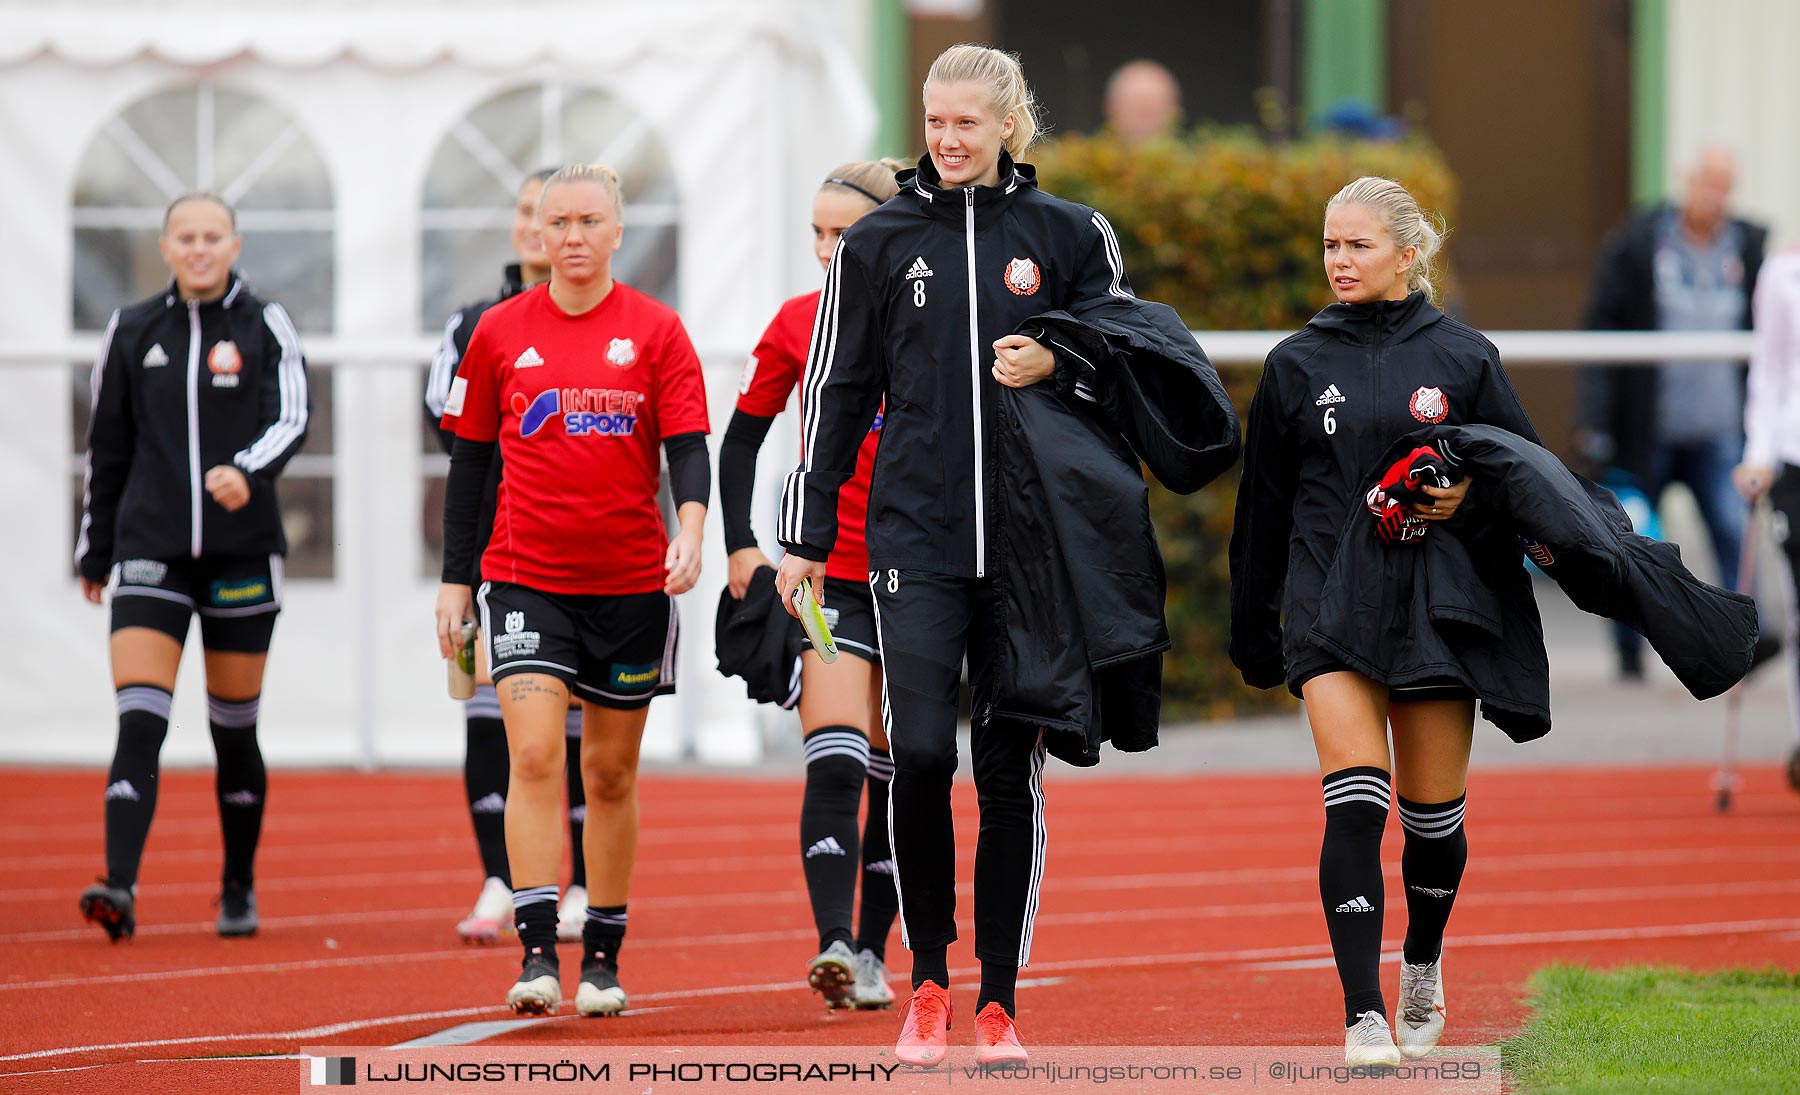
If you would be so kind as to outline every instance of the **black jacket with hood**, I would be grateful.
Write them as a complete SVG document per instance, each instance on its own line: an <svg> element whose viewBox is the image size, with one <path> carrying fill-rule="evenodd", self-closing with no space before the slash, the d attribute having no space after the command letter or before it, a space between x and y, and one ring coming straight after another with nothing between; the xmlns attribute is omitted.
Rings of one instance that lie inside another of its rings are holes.
<svg viewBox="0 0 1800 1095"><path fill-rule="evenodd" d="M1095 765L1103 740L1124 751L1144 751L1158 744L1162 654L1170 645L1164 611L1166 584L1140 458L1170 490L1194 492L1235 463L1240 430L1220 378L1174 311L1165 305L1108 295L1030 320L1022 331L1052 347L1059 364L1053 382L999 391L999 425L992 451L997 503L997 663L989 706L975 717L1044 728L1049 752L1074 765Z"/></svg>
<svg viewBox="0 0 1800 1095"><path fill-rule="evenodd" d="M115 561L133 558L170 560L215 555L285 554L286 546L274 481L306 438L310 409L305 363L298 334L282 306L258 299L234 270L224 297L208 303L182 300L175 287L114 313L104 333L92 377L92 415L88 433L87 482L75 560L82 578L104 582ZM251 489L247 504L229 512L212 499L203 482L208 469L233 464L244 473Z"/></svg>
<svg viewBox="0 0 1800 1095"><path fill-rule="evenodd" d="M1304 640L1318 612L1319 597L1348 515L1363 510L1369 472L1397 438L1423 426L1489 423L1535 442L1538 438L1490 342L1474 329L1445 315L1417 291L1402 300L1328 306L1270 353L1248 415L1245 457L1230 548L1230 658L1248 684L1263 688L1297 680L1335 660ZM1482 521L1480 505L1467 505L1447 525Z"/></svg>
<svg viewBox="0 0 1800 1095"><path fill-rule="evenodd" d="M1391 545L1375 537L1373 517L1353 511L1347 517L1323 588L1316 621L1301 639L1344 664L1390 687L1453 678L1480 697L1483 715L1518 742L1549 732L1549 666L1531 580L1519 559L1521 547L1580 608L1639 629L1692 695L1703 700L1730 688L1747 673L1759 630L1753 600L1698 580L1686 569L1675 546L1637 535L1613 493L1570 472L1550 451L1498 427L1478 425L1422 429L1400 440L1371 465L1363 482L1372 487L1385 467L1417 445L1434 445L1474 480L1468 505L1478 506L1486 521L1434 527L1420 541Z"/></svg>

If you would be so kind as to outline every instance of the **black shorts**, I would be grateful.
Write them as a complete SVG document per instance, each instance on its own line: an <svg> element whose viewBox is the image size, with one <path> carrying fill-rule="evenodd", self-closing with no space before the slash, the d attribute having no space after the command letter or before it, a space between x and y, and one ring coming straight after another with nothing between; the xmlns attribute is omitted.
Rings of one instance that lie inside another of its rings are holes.
<svg viewBox="0 0 1800 1095"><path fill-rule="evenodd" d="M1475 701L1477 697L1473 690L1454 678L1433 678L1405 685L1389 687L1389 704L1398 703L1455 700ZM1312 679L1328 673L1346 671L1357 672L1348 666L1334 662L1315 665L1296 675L1295 679L1289 682L1289 691L1297 698L1302 698L1302 686Z"/></svg>
<svg viewBox="0 0 1800 1095"><path fill-rule="evenodd" d="M561 679L577 698L608 708L626 710L644 708L655 696L674 693L678 628L674 600L664 593L593 595L552 593L502 581L485 581L479 588L477 599L482 634L494 683L517 673L542 673Z"/></svg>
<svg viewBox="0 0 1800 1095"><path fill-rule="evenodd" d="M115 564L112 571L111 631L134 627L148 627L184 643L191 616L199 614L203 649L215 651L260 654L268 652L275 620L281 608L283 588L283 558L277 554L246 556L203 556L198 559L126 559Z"/></svg>
<svg viewBox="0 0 1800 1095"><path fill-rule="evenodd" d="M841 650L873 664L880 663L879 644L875 622L872 593L865 584L842 579L826 577L824 587L825 601L822 610L834 641ZM800 629L799 621L794 620L795 629ZM809 644L802 649L811 650Z"/></svg>

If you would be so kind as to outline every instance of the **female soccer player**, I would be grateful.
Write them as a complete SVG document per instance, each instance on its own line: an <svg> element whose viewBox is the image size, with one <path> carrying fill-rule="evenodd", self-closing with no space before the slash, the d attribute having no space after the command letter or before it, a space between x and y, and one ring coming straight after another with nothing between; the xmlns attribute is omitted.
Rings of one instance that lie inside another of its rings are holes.
<svg viewBox="0 0 1800 1095"><path fill-rule="evenodd" d="M1324 270L1337 301L1270 353L1253 402L1231 549L1231 657L1249 684L1265 688L1284 681L1304 700L1322 773L1326 820L1320 863L1321 897L1345 996L1347 1060L1353 1064L1391 1064L1430 1052L1444 1029L1441 941L1468 855L1462 822L1475 707L1473 693L1455 680L1393 690L1349 669L1306 640L1346 518L1364 505L1363 480L1391 443L1425 424L1493 424L1536 443L1538 438L1488 340L1433 305L1432 264L1441 236L1406 189L1390 180L1365 176L1343 188L1327 203L1323 239ZM1392 787L1397 788L1406 844L1401 863L1409 916L1401 975L1397 1048L1378 981L1383 910L1380 848ZM1466 480L1449 488L1423 487L1431 501L1416 504L1414 533L1452 520L1470 489Z"/></svg>
<svg viewBox="0 0 1800 1095"><path fill-rule="evenodd" d="M699 573L702 528L711 480L704 438L709 429L700 363L675 312L612 277L611 261L622 240L622 204L616 175L605 167L571 164L546 180L537 212L552 278L489 309L476 329L447 400L445 425L458 433L446 489L444 578L436 609L440 653L448 658L470 611L476 512L497 444L506 468L475 602L507 734L511 766L504 829L523 961L505 1002L520 1014L553 1014L562 1003L556 941L564 723L571 694L583 703L581 762L588 811L583 843L590 883L576 1009L584 1016L617 1014L627 1003L617 977L638 828L636 769L647 707L652 697L673 691L676 635L674 596L691 588ZM670 540L658 504L659 444L667 454L681 531Z"/></svg>
<svg viewBox="0 0 1800 1095"><path fill-rule="evenodd" d="M819 953L809 965L809 981L829 1007L885 1008L894 1000L884 963L886 942L898 908L887 831L887 791L893 768L880 722L879 650L863 535L870 476L880 435L881 415L876 414L857 453L856 474L838 495L839 538L826 571L827 617L837 644L851 656L828 665L809 649L802 655L801 693L798 707L803 730L806 779L800 825L802 865L819 935ZM733 595L741 599L756 570L774 566L759 548L750 521L757 451L800 380L822 293L814 291L787 301L768 327L745 368L740 397L721 444L720 487ZM898 161L847 163L832 171L813 198L812 221L815 257L827 268L840 236L850 225L897 193ZM864 887L860 923L853 935L851 925L859 863ZM865 781L870 795L867 820L859 835L857 817Z"/></svg>
<svg viewBox="0 0 1800 1095"><path fill-rule="evenodd" d="M274 481L305 439L310 408L304 359L294 326L281 305L256 298L233 268L242 247L233 209L215 194L189 193L174 199L165 214L159 249L174 278L166 291L112 314L93 372L84 512L76 555L83 595L95 605L111 587L111 659L120 732L105 791L106 875L80 896L80 910L115 941L135 934L138 868L157 800L160 749L166 736L173 689L191 616L199 615L225 856L217 931L223 936L249 936L258 929L253 869L268 782L256 734L264 666L281 597L285 541Z"/></svg>
<svg viewBox="0 0 1800 1095"><path fill-rule="evenodd" d="M505 845L503 812L509 778L507 745L497 697L488 672L483 644L477 644L476 695L464 703L466 727L465 788L485 881L471 913L456 925L459 936L470 943L496 943L511 919L511 885ZM482 314L498 302L548 280L551 271L535 216L543 185L555 169L543 169L525 177L516 197L511 243L518 262L506 266L499 296L458 310L447 322L443 339L428 376L425 393L425 408L434 427L442 421L452 382ZM568 810L571 847L580 849L585 815L579 760L581 713L576 701L566 715ZM558 910L558 940L579 941L587 906L585 862L578 850L572 857L571 881ZM492 530L495 497L501 476L501 461L494 459L483 495L473 556L478 560ZM447 454L453 449L454 431L438 428L439 436Z"/></svg>
<svg viewBox="0 0 1800 1095"><path fill-rule="evenodd" d="M1047 448L1113 433L1114 425L1078 408L1107 405L1123 368L1106 336L1078 316L1093 309L1147 323L1155 308L1131 296L1111 229L1099 213L1040 192L1031 166L1015 162L1037 130L1034 104L1016 57L987 47L961 44L937 57L923 86L925 157L899 180L900 194L846 231L831 262L806 367L802 466L788 480L779 535L786 550L777 585L785 604L802 578L821 588L839 533L838 488L851 477L870 421L886 396L867 530L883 671L884 724L895 761L889 808L904 939L913 953L913 991L895 1053L901 1062L930 1068L944 1060L950 1016L947 947L956 937L951 785L957 762L957 691L966 654L976 713L972 728L973 770L982 812L975 870L975 952L982 969L976 1024L977 1059L985 1064L1026 1060L1014 1023L1016 972L1029 958L1046 844L1042 782L1045 730L1001 711L990 701L1018 683L1018 642L1040 647L1057 639L1041 627L1001 633L1004 602L1026 581L1003 589L1001 560L1021 547L1000 521L1026 501L997 485L997 468L1023 455L1012 412L1028 405L1071 435L1032 438ZM1174 322L1180 338L1163 345L1193 360L1170 367L1216 392L1209 419L1227 463L1236 452L1236 422L1191 338ZM1142 480L1111 442L1103 454L1142 489ZM1031 554L1047 570L1065 565L1038 543ZM1054 393L1007 393L1055 377ZM1084 337L1055 339L1044 325L1051 321ZM1145 508L1137 541L1150 542Z"/></svg>

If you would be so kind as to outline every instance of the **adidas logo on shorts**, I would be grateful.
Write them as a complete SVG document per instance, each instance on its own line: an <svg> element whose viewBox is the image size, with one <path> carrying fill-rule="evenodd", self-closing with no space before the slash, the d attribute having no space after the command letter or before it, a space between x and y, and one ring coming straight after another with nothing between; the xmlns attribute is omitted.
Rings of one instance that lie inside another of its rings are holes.
<svg viewBox="0 0 1800 1095"><path fill-rule="evenodd" d="M934 276L934 272L928 265L922 256L918 256L910 267L904 276L905 280Z"/></svg>
<svg viewBox="0 0 1800 1095"><path fill-rule="evenodd" d="M1360 895L1337 906L1336 912L1343 913L1355 913L1375 911L1373 906L1364 896Z"/></svg>
<svg viewBox="0 0 1800 1095"><path fill-rule="evenodd" d="M867 872L881 874L897 878L896 864L892 857L885 859L865 864L863 869Z"/></svg>
<svg viewBox="0 0 1800 1095"><path fill-rule="evenodd" d="M1325 406L1347 402L1347 398L1339 390L1333 382L1321 393L1315 401L1315 406Z"/></svg>
<svg viewBox="0 0 1800 1095"><path fill-rule="evenodd" d="M226 793L221 797L221 802L226 805L242 807L256 806L260 801L260 797L255 792L248 790L243 790Z"/></svg>
<svg viewBox="0 0 1800 1095"><path fill-rule="evenodd" d="M129 780L121 780L113 783L106 788L104 797L106 801L111 801L116 799L136 802L141 800L141 796Z"/></svg>
<svg viewBox="0 0 1800 1095"><path fill-rule="evenodd" d="M828 836L813 844L806 852L804 858L808 859L821 855L836 855L840 856L847 855L846 851L836 839Z"/></svg>
<svg viewBox="0 0 1800 1095"><path fill-rule="evenodd" d="M498 792L490 792L490 793L470 803L470 812L476 814L499 814L504 812L505 800Z"/></svg>

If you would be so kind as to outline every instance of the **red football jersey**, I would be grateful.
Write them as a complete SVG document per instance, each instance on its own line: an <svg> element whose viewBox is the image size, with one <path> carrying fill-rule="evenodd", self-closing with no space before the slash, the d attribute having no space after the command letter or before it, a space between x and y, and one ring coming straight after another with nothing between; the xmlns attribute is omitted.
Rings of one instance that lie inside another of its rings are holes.
<svg viewBox="0 0 1800 1095"><path fill-rule="evenodd" d="M801 380L821 294L819 290L787 300L772 320L742 372L737 409L759 417L773 417L785 409L792 390ZM865 526L872 471L882 424L882 415L878 412L860 449L855 474L838 492L838 538L827 563L827 577L863 583L869 582Z"/></svg>
<svg viewBox="0 0 1800 1095"><path fill-rule="evenodd" d="M588 313L571 317L554 303L543 284L491 307L479 320L453 383L442 426L471 441L498 441L504 468L492 536L482 560L482 577L551 592L578 594L637 594L662 590L668 535L659 501L660 445L665 436L709 431L702 368L676 312L625 284L616 282L611 293Z"/></svg>

